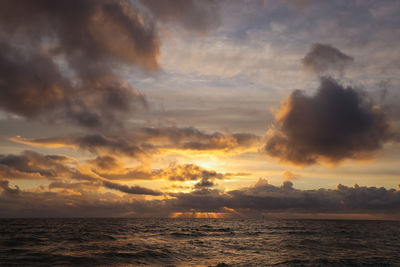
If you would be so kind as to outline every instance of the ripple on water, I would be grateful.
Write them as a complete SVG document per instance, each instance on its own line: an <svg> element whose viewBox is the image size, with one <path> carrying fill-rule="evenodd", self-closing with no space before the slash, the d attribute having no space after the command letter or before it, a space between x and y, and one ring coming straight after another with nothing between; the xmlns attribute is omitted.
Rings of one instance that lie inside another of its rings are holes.
<svg viewBox="0 0 400 267"><path fill-rule="evenodd" d="M398 254L400 247L400 222L354 221L277 220L273 221L261 220L195 219L70 219L47 219L39 220L9 219L0 221L0 266L7 266L129 266L145 265L154 266L333 266L400 266Z"/></svg>

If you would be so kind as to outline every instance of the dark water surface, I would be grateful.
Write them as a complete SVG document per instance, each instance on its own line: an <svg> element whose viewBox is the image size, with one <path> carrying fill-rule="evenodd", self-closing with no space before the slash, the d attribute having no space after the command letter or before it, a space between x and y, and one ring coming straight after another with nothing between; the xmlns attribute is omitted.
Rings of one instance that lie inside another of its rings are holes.
<svg viewBox="0 0 400 267"><path fill-rule="evenodd" d="M139 265L158 266L400 266L400 222L380 221L288 220L169 219L0 219L0 266L135 266Z"/></svg>

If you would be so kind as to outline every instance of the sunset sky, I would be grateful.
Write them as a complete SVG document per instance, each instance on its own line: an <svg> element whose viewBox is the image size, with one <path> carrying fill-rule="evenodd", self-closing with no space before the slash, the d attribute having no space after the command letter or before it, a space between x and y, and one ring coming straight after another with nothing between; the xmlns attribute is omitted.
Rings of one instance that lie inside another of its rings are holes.
<svg viewBox="0 0 400 267"><path fill-rule="evenodd" d="M272 217L400 219L400 48L400 1L362 0L351 1L283 0L161 0L84 0L80 1L24 0L2 0L0 4L0 217Z"/></svg>

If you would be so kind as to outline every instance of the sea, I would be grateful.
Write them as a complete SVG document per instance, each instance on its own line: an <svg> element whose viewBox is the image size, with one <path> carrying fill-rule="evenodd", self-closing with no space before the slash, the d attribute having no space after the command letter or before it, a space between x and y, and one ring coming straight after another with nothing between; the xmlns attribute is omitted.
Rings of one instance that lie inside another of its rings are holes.
<svg viewBox="0 0 400 267"><path fill-rule="evenodd" d="M216 266L220 267L233 266L400 266L400 222L390 221L317 220L278 220L256 219L154 219L116 218L97 218L89 219L70 218L66 219L0 219L0 266Z"/></svg>

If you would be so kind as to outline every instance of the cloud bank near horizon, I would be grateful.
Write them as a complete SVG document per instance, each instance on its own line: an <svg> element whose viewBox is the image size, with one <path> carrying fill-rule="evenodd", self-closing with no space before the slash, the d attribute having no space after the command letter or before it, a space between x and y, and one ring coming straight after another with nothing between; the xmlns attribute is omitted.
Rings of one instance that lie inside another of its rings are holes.
<svg viewBox="0 0 400 267"><path fill-rule="evenodd" d="M170 193L168 198L149 200L122 196L107 192L84 190L85 186L74 187L74 184L63 183L53 184L47 189L43 187L36 190L22 190L17 187L12 187L7 180L0 180L0 203L1 217L99 217L103 216L160 217L173 217L178 214L215 213L222 217L238 218L259 217L263 214L269 215L278 214L301 216L301 214L316 214L329 216L333 214L353 216L358 215L367 215L373 218L400 219L400 214L398 208L400 204L400 190L358 186L350 187L339 185L334 189L299 190L294 188L292 182L286 181L280 186L272 185L262 179L253 186L224 192L219 190L206 188L196 189L188 193ZM132 187L123 187L121 191L127 193L131 190L142 191L147 189ZM158 195L158 193L145 191L146 194ZM48 190L56 188L65 190ZM29 206L22 205L29 202Z"/></svg>

